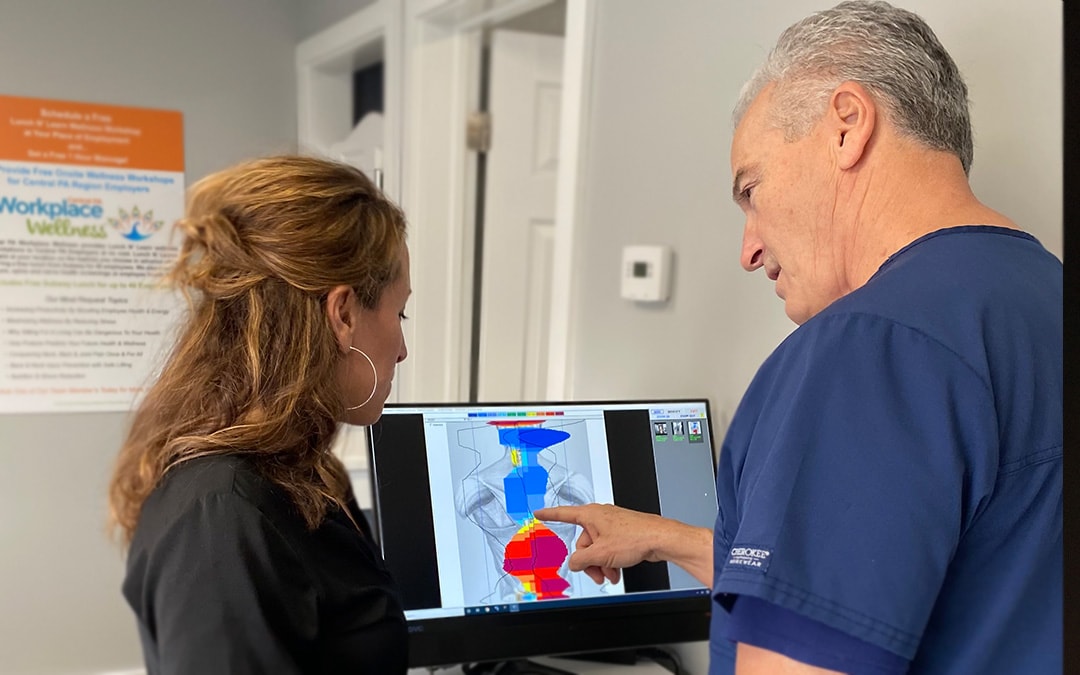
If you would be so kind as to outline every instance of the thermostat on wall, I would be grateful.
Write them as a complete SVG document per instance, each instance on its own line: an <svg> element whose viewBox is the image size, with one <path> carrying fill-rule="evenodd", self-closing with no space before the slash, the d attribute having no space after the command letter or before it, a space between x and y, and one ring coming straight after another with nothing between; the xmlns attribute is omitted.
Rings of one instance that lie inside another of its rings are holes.
<svg viewBox="0 0 1080 675"><path fill-rule="evenodd" d="M669 296L672 261L672 251L670 247L661 245L651 245L647 246L628 246L623 249L621 280L621 296L629 300L648 302L662 302L667 300Z"/></svg>

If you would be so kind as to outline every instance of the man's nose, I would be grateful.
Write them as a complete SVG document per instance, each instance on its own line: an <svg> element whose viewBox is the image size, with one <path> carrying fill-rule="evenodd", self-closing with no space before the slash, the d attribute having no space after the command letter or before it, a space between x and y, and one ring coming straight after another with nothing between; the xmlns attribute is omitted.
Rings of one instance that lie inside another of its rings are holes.
<svg viewBox="0 0 1080 675"><path fill-rule="evenodd" d="M749 224L744 229L741 256L741 265L747 271L753 271L763 266L764 245L753 230Z"/></svg>

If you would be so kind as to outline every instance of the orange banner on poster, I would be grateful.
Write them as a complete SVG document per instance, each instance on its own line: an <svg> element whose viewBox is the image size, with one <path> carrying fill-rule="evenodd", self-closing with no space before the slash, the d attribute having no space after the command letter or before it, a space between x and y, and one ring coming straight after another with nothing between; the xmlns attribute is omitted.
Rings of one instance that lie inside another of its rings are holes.
<svg viewBox="0 0 1080 675"><path fill-rule="evenodd" d="M108 105L5 96L0 95L0 160L7 160L78 165L117 169L131 169L179 172L184 171L182 117L181 112Z"/></svg>

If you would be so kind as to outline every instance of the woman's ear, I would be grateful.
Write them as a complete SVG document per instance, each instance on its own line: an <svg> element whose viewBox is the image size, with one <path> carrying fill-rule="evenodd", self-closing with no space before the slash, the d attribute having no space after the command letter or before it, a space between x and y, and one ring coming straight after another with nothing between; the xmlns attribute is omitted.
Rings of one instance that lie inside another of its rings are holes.
<svg viewBox="0 0 1080 675"><path fill-rule="evenodd" d="M349 286L341 285L331 289L327 295L326 304L327 317L332 331L336 337L342 351L347 353L352 344L354 332L359 320L354 301L355 293Z"/></svg>

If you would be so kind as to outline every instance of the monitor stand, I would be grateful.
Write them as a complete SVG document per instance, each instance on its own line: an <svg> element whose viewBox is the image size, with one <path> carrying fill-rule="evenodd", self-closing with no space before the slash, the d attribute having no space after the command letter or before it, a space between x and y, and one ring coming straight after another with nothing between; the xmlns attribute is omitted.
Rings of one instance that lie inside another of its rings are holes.
<svg viewBox="0 0 1080 675"><path fill-rule="evenodd" d="M513 660L467 664L462 664L462 672L466 675L576 675L572 672L541 664L525 659L513 659Z"/></svg>
<svg viewBox="0 0 1080 675"><path fill-rule="evenodd" d="M632 648L626 649L565 654L557 655L553 658L625 665L635 665L643 659L652 661L671 673L679 674L683 672L675 655L665 648ZM461 665L464 675L575 675L573 672L523 659L513 659L505 661L487 662Z"/></svg>
<svg viewBox="0 0 1080 675"><path fill-rule="evenodd" d="M558 655L557 658L612 664L629 665L634 665L638 663L639 657L639 650L631 648L629 649L624 649L590 652L574 653Z"/></svg>
<svg viewBox="0 0 1080 675"><path fill-rule="evenodd" d="M662 647L645 647L593 652L578 653L558 655L556 658L596 662L610 664L635 665L643 660L652 661L664 669L677 675L683 674L678 657L669 649Z"/></svg>

